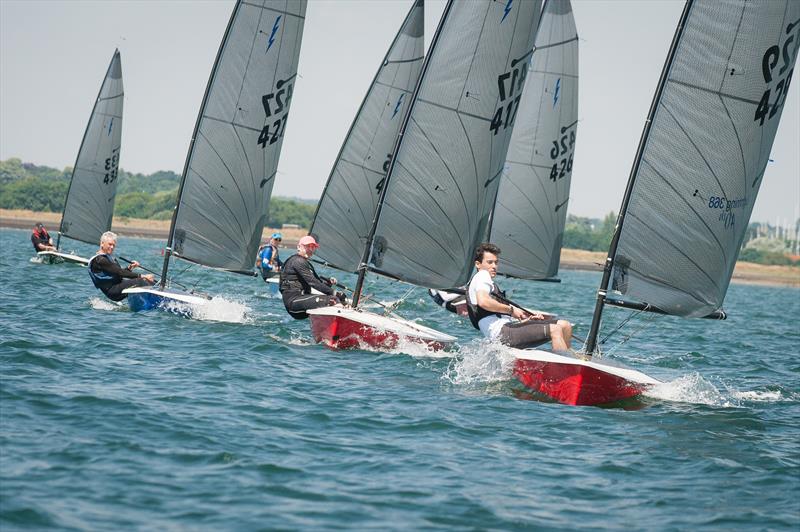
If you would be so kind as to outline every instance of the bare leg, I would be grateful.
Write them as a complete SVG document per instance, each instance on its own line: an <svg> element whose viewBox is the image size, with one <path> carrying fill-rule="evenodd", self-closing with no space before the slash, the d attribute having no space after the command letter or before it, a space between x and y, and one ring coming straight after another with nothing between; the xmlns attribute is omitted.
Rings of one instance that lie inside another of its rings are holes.
<svg viewBox="0 0 800 532"><path fill-rule="evenodd" d="M556 325L561 327L562 333L563 338L567 348L569 349L571 346L572 331L572 327L571 323L565 320L558 320Z"/></svg>
<svg viewBox="0 0 800 532"><path fill-rule="evenodd" d="M553 348L556 351L567 351L568 347L565 341L561 325L560 327L558 323L550 325L550 335Z"/></svg>

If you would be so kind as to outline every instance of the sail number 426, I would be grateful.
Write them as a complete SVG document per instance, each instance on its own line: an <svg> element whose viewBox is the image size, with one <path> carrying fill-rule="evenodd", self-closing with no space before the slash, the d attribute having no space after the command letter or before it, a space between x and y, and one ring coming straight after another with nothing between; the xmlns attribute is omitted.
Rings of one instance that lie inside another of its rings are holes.
<svg viewBox="0 0 800 532"><path fill-rule="evenodd" d="M552 166L549 178L553 181L563 178L566 174L572 171L575 140L575 131L573 128L568 135L563 135L557 140L552 141L553 146L550 152L550 156L554 163Z"/></svg>

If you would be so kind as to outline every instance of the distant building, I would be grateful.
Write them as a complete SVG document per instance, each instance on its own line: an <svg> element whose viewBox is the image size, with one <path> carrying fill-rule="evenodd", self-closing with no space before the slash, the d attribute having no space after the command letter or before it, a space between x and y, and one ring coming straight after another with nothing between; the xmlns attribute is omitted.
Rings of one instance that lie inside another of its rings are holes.
<svg viewBox="0 0 800 532"><path fill-rule="evenodd" d="M300 225L296 224L283 223L281 228L284 229L300 229Z"/></svg>

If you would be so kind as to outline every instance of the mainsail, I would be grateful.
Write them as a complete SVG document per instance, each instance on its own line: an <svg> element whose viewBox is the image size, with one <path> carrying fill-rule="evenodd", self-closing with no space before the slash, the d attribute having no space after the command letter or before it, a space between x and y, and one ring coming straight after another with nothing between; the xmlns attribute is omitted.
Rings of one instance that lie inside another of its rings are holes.
<svg viewBox="0 0 800 532"><path fill-rule="evenodd" d="M369 266L371 270L415 284L435 288L448 288L463 285L471 274L473 249L486 233L489 215L494 204L499 181L520 102L542 2L498 2L487 0L464 2L451 1L447 5L425 61L419 83L402 129L377 210L370 247Z"/></svg>
<svg viewBox="0 0 800 532"><path fill-rule="evenodd" d="M244 2L239 0L236 4L217 57L200 111L179 190L178 201L171 226L162 279L164 283L170 254L211 267L239 272L251 272L265 222L287 121L296 76L306 8L306 0L261 0Z"/></svg>
<svg viewBox="0 0 800 532"><path fill-rule="evenodd" d="M120 53L115 50L93 108L76 160L66 198L59 231L59 244L61 235L77 240L97 245L102 233L109 230L111 226L118 182L117 177L121 143L123 100L123 86Z"/></svg>
<svg viewBox="0 0 800 532"><path fill-rule="evenodd" d="M501 179L491 223L490 240L502 249L502 274L527 279L546 279L557 275L567 210L575 149L578 109L578 36L569 0L546 0L535 43L534 53L509 147L505 171Z"/></svg>
<svg viewBox="0 0 800 532"><path fill-rule="evenodd" d="M686 317L704 317L721 307L766 167L792 75L800 40L800 2L789 0L690 0L685 7L645 128L626 191L601 288L587 350L592 351L607 288L609 297L617 296L646 308Z"/></svg>
<svg viewBox="0 0 800 532"><path fill-rule="evenodd" d="M317 257L338 268L353 272L357 270L371 226L381 187L387 171L398 133L419 77L424 57L424 0L415 0L413 5L387 53L365 97L340 151L320 201L311 230L322 244Z"/></svg>

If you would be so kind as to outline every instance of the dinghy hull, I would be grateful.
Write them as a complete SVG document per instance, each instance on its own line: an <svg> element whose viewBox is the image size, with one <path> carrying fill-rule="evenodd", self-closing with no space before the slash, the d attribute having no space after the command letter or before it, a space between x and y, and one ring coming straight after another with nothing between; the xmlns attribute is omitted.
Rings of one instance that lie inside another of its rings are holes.
<svg viewBox="0 0 800 532"><path fill-rule="evenodd" d="M640 372L626 367L592 359L584 360L576 356L559 354L538 350L514 350L515 359L514 376L528 388L566 405L585 406L606 405L641 395L649 388L661 382Z"/></svg>
<svg viewBox="0 0 800 532"><path fill-rule="evenodd" d="M456 338L401 318L383 316L369 312L341 307L328 307L308 311L312 333L315 341L335 350L366 348L390 350L405 342L424 345L434 351L444 350L455 342Z"/></svg>
<svg viewBox="0 0 800 532"><path fill-rule="evenodd" d="M77 264L85 266L88 265L89 259L84 258L73 254L54 251L42 251L37 253L37 254L43 264L58 264L66 262L68 263Z"/></svg>
<svg viewBox="0 0 800 532"><path fill-rule="evenodd" d="M185 317L192 317L193 312L199 307L207 304L209 300L205 297L167 289L162 290L157 288L141 287L136 287L123 290L123 293L127 295L128 306L131 310L137 312L157 309L169 312Z"/></svg>

